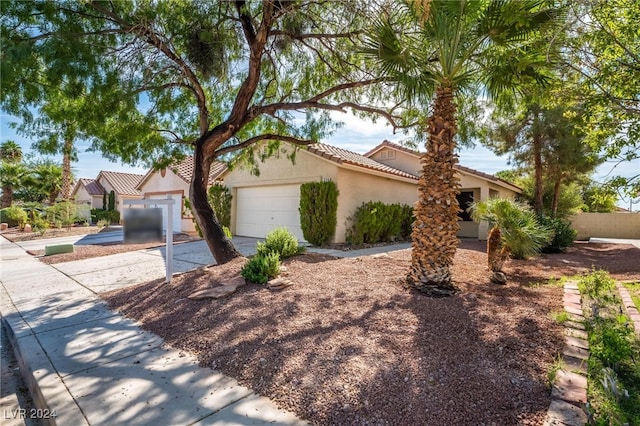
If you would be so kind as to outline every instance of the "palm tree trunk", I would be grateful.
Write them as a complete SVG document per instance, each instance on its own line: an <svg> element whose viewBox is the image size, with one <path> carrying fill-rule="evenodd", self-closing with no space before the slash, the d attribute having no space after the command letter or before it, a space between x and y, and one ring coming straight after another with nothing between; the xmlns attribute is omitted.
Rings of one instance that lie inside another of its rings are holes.
<svg viewBox="0 0 640 426"><path fill-rule="evenodd" d="M415 220L412 233L412 264L407 280L409 285L431 296L448 296L459 290L452 284L451 267L458 244L457 233L459 229L458 218L459 206L456 196L459 192L459 180L453 167L458 163L455 147L454 136L456 132L455 105L453 101L453 94L451 88L439 88L436 93L432 117L428 121L429 138L426 152L421 159L422 172L418 184L418 200L414 207Z"/></svg>
<svg viewBox="0 0 640 426"><path fill-rule="evenodd" d="M62 167L63 165L62 181L61 196L63 200L67 200L70 198L72 187L71 158L71 152L73 148L73 139L67 138L64 143L63 150L63 158Z"/></svg>

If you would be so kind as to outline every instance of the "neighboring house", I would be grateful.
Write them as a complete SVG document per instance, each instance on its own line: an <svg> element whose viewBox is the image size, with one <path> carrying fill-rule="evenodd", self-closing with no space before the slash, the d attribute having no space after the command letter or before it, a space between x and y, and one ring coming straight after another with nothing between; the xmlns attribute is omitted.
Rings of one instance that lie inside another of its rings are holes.
<svg viewBox="0 0 640 426"><path fill-rule="evenodd" d="M184 205L184 199L189 196L189 188L191 179L193 172L193 157L186 157L184 160L168 168L157 171L151 170L140 180L136 188L144 199L166 199L170 195L175 201L173 213L173 228L175 232L195 232L195 227L190 212L185 210ZM224 163L215 161L212 165L209 176L208 183L209 186L213 185L226 170L227 168ZM159 206L166 210L167 206Z"/></svg>
<svg viewBox="0 0 640 426"><path fill-rule="evenodd" d="M77 182L72 191L71 198L74 199L77 204L88 205L92 209L101 209L103 206L103 195L105 190L100 183L93 179L81 178Z"/></svg>
<svg viewBox="0 0 640 426"><path fill-rule="evenodd" d="M76 203L91 203L92 208L97 208L101 209L103 206L103 195L106 191L107 195L114 190L115 200L115 209L119 211L121 220L123 216L124 204L124 200L131 199L141 199L142 197L139 190L135 188L143 177L143 175L119 172L104 171L100 171L95 180L89 179L80 179L74 188L71 197L75 199Z"/></svg>
<svg viewBox="0 0 640 426"><path fill-rule="evenodd" d="M334 242L344 242L349 224L349 218L362 203L373 200L388 203L400 203L412 205L418 200L417 184L420 168L420 153L386 141L363 155L325 144L314 144L299 150L294 164L286 155L272 157L259 164L260 177L253 175L250 171L239 167L224 174L224 183L230 189L233 196L231 218L231 231L238 236L262 237L276 226L285 226L300 239L303 240L298 209L299 205L299 188L302 183L329 179L335 182L339 190L338 203L338 221ZM482 200L494 196L514 197L523 191L516 186L490 175L460 166L458 168L461 185L460 203L465 209L472 200ZM462 213L461 230L458 235L462 237L487 238L488 224L478 224L471 221L467 213ZM292 145L282 144L283 154L293 149Z"/></svg>

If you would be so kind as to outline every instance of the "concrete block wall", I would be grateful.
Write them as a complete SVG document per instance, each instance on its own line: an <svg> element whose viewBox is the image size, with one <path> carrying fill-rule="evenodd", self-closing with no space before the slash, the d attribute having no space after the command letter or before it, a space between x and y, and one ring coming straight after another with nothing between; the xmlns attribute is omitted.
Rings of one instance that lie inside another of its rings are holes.
<svg viewBox="0 0 640 426"><path fill-rule="evenodd" d="M577 240L587 240L592 237L601 238L640 239L640 213L581 213L570 218L572 226L578 233Z"/></svg>

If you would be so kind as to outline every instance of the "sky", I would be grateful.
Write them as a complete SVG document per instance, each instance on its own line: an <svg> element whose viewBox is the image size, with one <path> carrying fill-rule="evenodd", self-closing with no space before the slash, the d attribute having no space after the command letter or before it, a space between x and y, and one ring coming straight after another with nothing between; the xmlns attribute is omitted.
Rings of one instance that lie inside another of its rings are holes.
<svg viewBox="0 0 640 426"><path fill-rule="evenodd" d="M332 119L346 123L332 135L320 142L329 144L363 154L385 140L393 142L399 142L408 137L401 132L394 134L390 126L386 125L384 120L379 120L375 122L358 118L349 113L345 114L333 112ZM144 174L149 170L143 167L133 167L116 162L112 162L102 157L99 152L87 152L88 144L80 141L77 144L79 161L73 164L73 171L76 178L95 178L101 170ZM498 156L480 144L476 144L475 148L463 149L459 152L460 165L491 174L511 168L507 156ZM608 162L600 166L593 175L594 180L602 182L610 175L632 176L640 173L640 158L636 160L619 164L615 162ZM21 146L25 154L33 152L31 148L31 141L17 134L9 125L16 118L0 112L0 141L13 140ZM629 200L619 200L618 205L625 208L630 208ZM634 212L640 210L640 205L637 199L633 207ZM61 157L52 157L58 161Z"/></svg>

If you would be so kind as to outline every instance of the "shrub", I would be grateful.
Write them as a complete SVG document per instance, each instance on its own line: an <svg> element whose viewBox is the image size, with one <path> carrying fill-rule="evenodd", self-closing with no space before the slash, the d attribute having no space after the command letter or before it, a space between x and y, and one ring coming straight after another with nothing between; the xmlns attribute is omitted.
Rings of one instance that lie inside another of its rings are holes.
<svg viewBox="0 0 640 426"><path fill-rule="evenodd" d="M553 218L546 216L539 216L538 221L541 225L552 230L554 234L552 240L547 245L542 248L542 252L547 253L557 253L565 251L568 247L572 246L578 233L571 227L571 223L565 219Z"/></svg>
<svg viewBox="0 0 640 426"><path fill-rule="evenodd" d="M610 276L608 272L604 270L594 270L591 273L582 277L578 282L578 286L581 293L586 294L592 298L596 299L604 293L612 290L615 286L615 281Z"/></svg>
<svg viewBox="0 0 640 426"><path fill-rule="evenodd" d="M314 245L322 245L328 242L334 236L337 223L337 216L338 198L339 192L336 185L333 181L328 180L320 182L311 182L301 185L300 190L300 204L299 209L301 226L304 238L310 243Z"/></svg>
<svg viewBox="0 0 640 426"><path fill-rule="evenodd" d="M108 226L109 225L108 221L104 219L99 219L101 220L98 220L96 225L100 228L103 228Z"/></svg>
<svg viewBox="0 0 640 426"><path fill-rule="evenodd" d="M280 256L275 252L271 252L266 254L258 254L251 259L241 270L241 275L247 280L254 283L263 284L278 275L280 271Z"/></svg>
<svg viewBox="0 0 640 426"><path fill-rule="evenodd" d="M413 210L409 205L391 204L387 204L377 201L370 201L361 205L350 219L353 223L346 236L348 242L354 245L361 245L364 243L376 243L382 241L390 241L407 238L411 232L411 225L413 221Z"/></svg>
<svg viewBox="0 0 640 426"><path fill-rule="evenodd" d="M65 201L54 204L46 209L46 216L49 223L54 223L58 228L58 222L61 228L63 226L69 227L75 223L77 219L77 205L70 201Z"/></svg>
<svg viewBox="0 0 640 426"><path fill-rule="evenodd" d="M224 227L230 227L231 213L231 207L232 195L227 187L219 184L214 184L209 188L208 195L208 200L220 224Z"/></svg>
<svg viewBox="0 0 640 426"><path fill-rule="evenodd" d="M108 201L108 211L114 211L115 209L115 193L113 190L109 192Z"/></svg>
<svg viewBox="0 0 640 426"><path fill-rule="evenodd" d="M116 210L111 210L91 209L91 215L92 221L96 223L101 220L105 220L110 224L119 224L120 220L120 212Z"/></svg>
<svg viewBox="0 0 640 426"><path fill-rule="evenodd" d="M231 231L228 227L223 225L223 231L227 239L231 239L233 236Z"/></svg>
<svg viewBox="0 0 640 426"><path fill-rule="evenodd" d="M24 209L18 206L11 206L0 210L0 222L7 223L9 227L14 227L19 226L22 230L28 218L27 213Z"/></svg>
<svg viewBox="0 0 640 426"><path fill-rule="evenodd" d="M298 246L298 240L289 230L284 227L278 227L266 235L265 243L258 242L256 248L258 255L265 256L270 253L277 253L280 259L288 258L300 253L304 249Z"/></svg>

